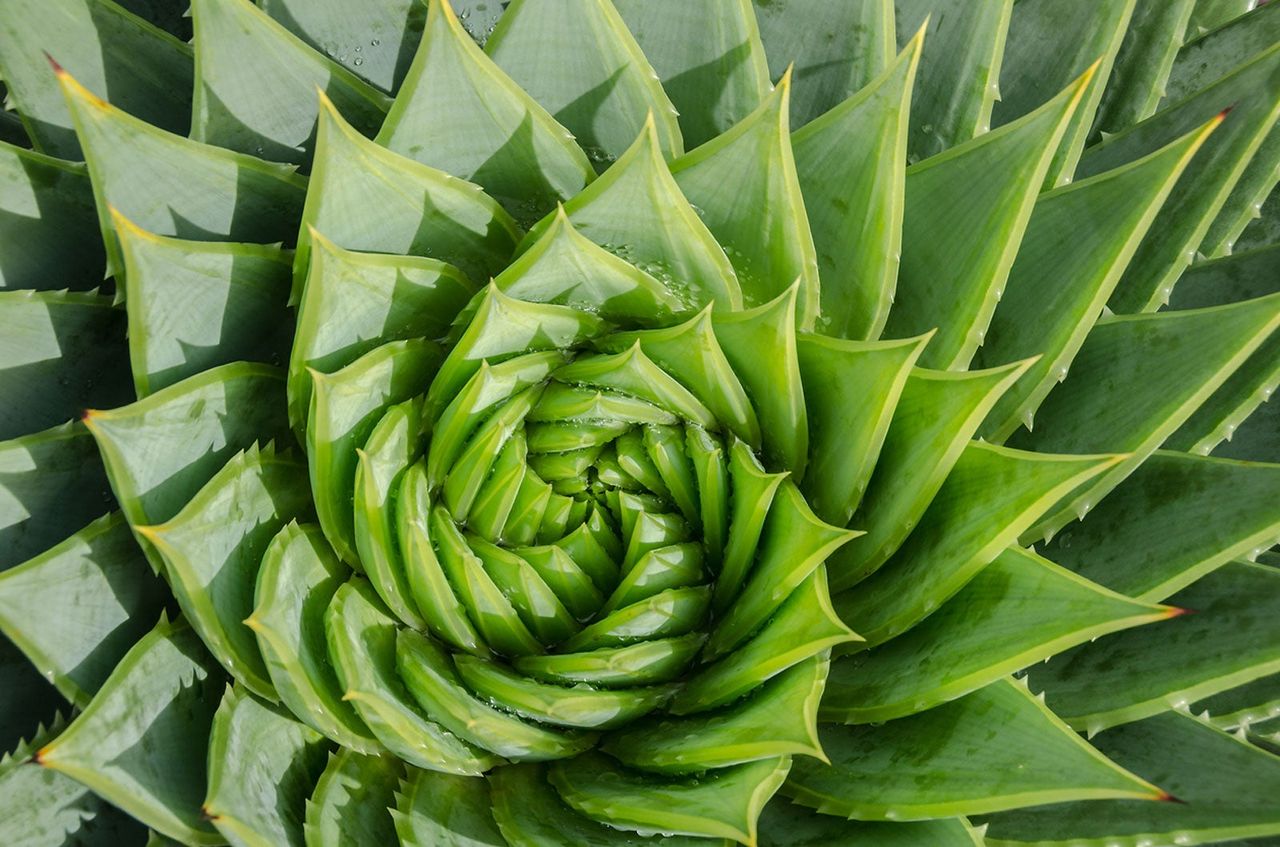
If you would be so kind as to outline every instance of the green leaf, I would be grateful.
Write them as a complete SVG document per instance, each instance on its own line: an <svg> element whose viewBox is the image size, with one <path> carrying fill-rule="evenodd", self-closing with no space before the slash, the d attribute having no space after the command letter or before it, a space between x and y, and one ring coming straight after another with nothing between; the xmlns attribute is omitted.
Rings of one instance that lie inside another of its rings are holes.
<svg viewBox="0 0 1280 847"><path fill-rule="evenodd" d="M1001 300L975 361L990 365L1039 355L1026 376L1000 400L982 429L988 440L1003 442L1021 422L1027 428L1037 407L1065 374L1172 188L1196 151L1220 122L1218 118L1138 161L1039 196ZM1044 286L1044 268L1052 268L1060 284Z"/></svg>
<svg viewBox="0 0 1280 847"><path fill-rule="evenodd" d="M797 590L793 591L772 619L753 637L730 654L689 674L668 706L668 711L676 715L686 715L727 705L785 670L839 644L860 640L839 618L832 607L824 569L820 566Z"/></svg>
<svg viewBox="0 0 1280 847"><path fill-rule="evenodd" d="M515 673L492 661L464 655L454 655L454 662L461 679L478 695L528 719L551 725L589 729L608 728L629 723L656 709L670 697L671 689L663 687L642 688L638 687L613 690L594 688L584 684L567 687L541 682Z"/></svg>
<svg viewBox="0 0 1280 847"><path fill-rule="evenodd" d="M353 486L358 464L357 450L362 446L387 408L418 394L429 384L441 360L441 349L433 341L417 340L391 342L375 349L335 373L327 375L311 370L313 384L307 430L307 456L318 518L327 538L342 559L353 566L360 565L354 533Z"/></svg>
<svg viewBox="0 0 1280 847"><path fill-rule="evenodd" d="M403 85L376 141L395 152L480 185L524 225L530 225L554 209L555 204L575 195L596 176L591 164L571 134L485 54L465 30L447 0L430 2L423 39Z"/></svg>
<svg viewBox="0 0 1280 847"><path fill-rule="evenodd" d="M645 56L612 4L595 0L515 0L507 8L484 46L493 61L574 135L599 171L621 156L645 125L647 115L652 114L662 152L670 159L684 151L675 109Z"/></svg>
<svg viewBox="0 0 1280 847"><path fill-rule="evenodd" d="M1227 690L1190 704L1189 710L1191 714L1201 716L1220 729L1231 730L1270 720L1280 714L1280 675L1270 675Z"/></svg>
<svg viewBox="0 0 1280 847"><path fill-rule="evenodd" d="M915 362L928 343L929 336L901 341L862 342L802 333L796 342L810 432L809 465L822 471L805 477L803 491L816 513L831 524L846 526L857 508L879 456L897 404ZM848 398L865 398L860 404L848 404Z"/></svg>
<svg viewBox="0 0 1280 847"><path fill-rule="evenodd" d="M674 415L704 426L715 426L713 414L679 383L649 359L638 344L618 354L583 355L557 369L554 374L559 382L595 387L632 395ZM670 424L672 420L668 419L660 422Z"/></svg>
<svg viewBox="0 0 1280 847"><path fill-rule="evenodd" d="M205 764L216 703L225 680L193 631L183 623L163 620L127 653L89 705L62 734L35 754L39 764L70 776L152 828L190 845L219 845L223 838L200 814L206 792Z"/></svg>
<svg viewBox="0 0 1280 847"><path fill-rule="evenodd" d="M329 745L323 736L236 686L229 686L216 713L209 742L209 791L203 807L208 818L232 844L245 847L303 847L303 820L306 798L323 771Z"/></svg>
<svg viewBox="0 0 1280 847"><path fill-rule="evenodd" d="M1192 612L1163 622L1106 637L1057 657L1049 665L1035 668L1028 674L1032 687L1045 692L1048 704L1074 727L1091 733L1116 725L1142 719L1280 671L1280 570L1261 565L1230 563L1170 597L1169 604ZM1159 655L1158 663L1148 660Z"/></svg>
<svg viewBox="0 0 1280 847"><path fill-rule="evenodd" d="M952 372L912 368L903 388L865 493L848 525L865 531L866 536L836 551L828 565L834 589L839 593L874 572L896 551L917 523L957 462L978 427L1000 396L1026 371L1030 363L1024 362L987 370Z"/></svg>
<svg viewBox="0 0 1280 847"><path fill-rule="evenodd" d="M1027 537L1042 533L1047 538L1074 518L1081 517L1131 472L1194 412L1280 325L1280 294L1215 308L1107 318L1098 322L1073 362L1070 377L1048 396L1040 411L1041 423L1032 433L1021 429L1009 443L1043 452L1083 452L1102 448L1128 452L1128 457L1051 511Z"/></svg>
<svg viewBox="0 0 1280 847"><path fill-rule="evenodd" d="M327 642L335 670L346 691L344 695L380 742L392 753L408 763L438 771L477 777L496 763L494 758L468 744L423 716L398 675L396 665L396 636L399 625L385 609L367 582L354 578L338 589L326 613L325 621Z"/></svg>
<svg viewBox="0 0 1280 847"><path fill-rule="evenodd" d="M762 843L776 847L863 847L872 843L878 847L983 847L982 837L961 818L902 823L854 821L815 812L797 805L775 802L767 805L758 822Z"/></svg>
<svg viewBox="0 0 1280 847"><path fill-rule="evenodd" d="M112 218L124 261L124 292L129 324L128 338L135 389L140 397L213 367L235 361L258 361L280 364L290 342L292 326L285 309L290 285L291 254L277 246L174 239L146 232L117 213Z"/></svg>
<svg viewBox="0 0 1280 847"><path fill-rule="evenodd" d="M1150 843L1182 843L1193 845L1280 834L1280 820L1274 799L1280 788L1280 759L1241 739L1233 737L1187 715L1168 713L1102 733L1094 740L1100 750L1123 765L1157 782L1180 802L1153 803L1125 801L1063 804L1000 814L988 819L987 845L1010 847L1027 843L1060 847L1067 845L1136 847Z"/></svg>
<svg viewBox="0 0 1280 847"><path fill-rule="evenodd" d="M999 126L1028 113L1097 62L1097 70L1073 116L1045 181L1045 189L1070 182L1095 117L1119 50L1138 0L1107 0L1093 5L1088 15L1079 14L1079 6L1069 0L1022 0L1013 7L1006 47L1001 60L1000 95L993 109L992 126Z"/></svg>
<svg viewBox="0 0 1280 847"><path fill-rule="evenodd" d="M765 304L799 282L796 320L800 329L813 329L820 307L818 264L791 149L788 116L790 77L785 75L777 87L753 112L729 130L670 164L677 184L727 254L734 267L747 307Z"/></svg>
<svg viewBox="0 0 1280 847"><path fill-rule="evenodd" d="M55 721L66 702L50 682L39 673L26 656L7 637L0 633L0 741L9 747L20 742L37 724Z"/></svg>
<svg viewBox="0 0 1280 847"><path fill-rule="evenodd" d="M395 615L407 624L419 629L424 628L425 623L414 607L403 554L397 536L398 513L412 509L412 501L399 501L394 498L401 489L404 473L421 454L423 423L420 400L411 400L389 409L374 428L363 450L356 450L359 458L354 481L354 528L357 549L363 568L375 589Z"/></svg>
<svg viewBox="0 0 1280 847"><path fill-rule="evenodd" d="M1187 40L1195 39L1237 20L1257 5L1256 0L1196 0L1195 8L1188 26L1186 36Z"/></svg>
<svg viewBox="0 0 1280 847"><path fill-rule="evenodd" d="M1271 397L1280 381L1280 337L1272 336L1163 444L1166 448L1206 454L1214 450L1223 440L1232 438L1234 432L1260 405ZM1201 308L1263 296L1280 291L1280 244L1273 249L1261 249L1194 265L1180 280L1171 303L1172 309Z"/></svg>
<svg viewBox="0 0 1280 847"><path fill-rule="evenodd" d="M173 518L161 524L134 528L150 542L164 560L166 574L183 611L207 647L237 680L255 694L274 702L278 700L253 631L242 623L253 611L254 590L263 554L274 535L293 519L305 519L312 511L304 464L278 453L270 446L260 449L254 446L232 458Z"/></svg>
<svg viewBox="0 0 1280 847"><path fill-rule="evenodd" d="M1091 132L1091 142L1098 135L1114 134L1134 125L1155 113L1189 20L1198 0L1138 0L1129 22Z"/></svg>
<svg viewBox="0 0 1280 847"><path fill-rule="evenodd" d="M495 818L501 835L482 830L494 845L510 845L514 847L544 847L549 844L570 843L584 847L639 847L654 843L650 837L618 829L587 817L570 808L546 780L546 766L538 764L519 764L497 768L488 779ZM663 836L662 847L727 847L731 842L725 839L710 840L699 837L673 836ZM490 842L477 840L478 844L444 842L445 847L489 847ZM471 802L489 802L488 797Z"/></svg>
<svg viewBox="0 0 1280 847"><path fill-rule="evenodd" d="M937 708L880 727L824 725L819 736L832 764L828 766L808 759L798 759L783 791L797 803L828 813L863 820L913 820L1000 811L1032 804L1113 798L1161 799L1161 791L1106 759L1053 714L1020 683L1004 679ZM849 785L860 785L860 791L850 792Z"/></svg>
<svg viewBox="0 0 1280 847"><path fill-rule="evenodd" d="M1152 311L1168 300L1175 282L1203 242L1215 218L1225 209L1228 198L1280 115L1280 45L1256 55L1224 77L1191 96L1161 110L1152 117L1086 151L1080 162L1079 177L1090 176L1139 158L1202 125L1208 118L1229 108L1230 113L1204 145L1172 191L1108 303L1118 313ZM1232 214L1247 210L1238 207Z"/></svg>
<svg viewBox="0 0 1280 847"><path fill-rule="evenodd" d="M91 290L102 282L105 256L98 230L92 190L84 165L58 159L0 141L0 260L0 288Z"/></svg>
<svg viewBox="0 0 1280 847"><path fill-rule="evenodd" d="M1253 3L1234 2L1241 15L1232 22L1185 45L1175 60L1167 86L1166 100L1175 102L1193 94L1202 87L1229 73L1246 57L1262 52L1280 40L1280 13L1274 8L1258 7L1256 14L1242 14ZM1280 165L1280 131L1274 127L1251 160L1199 247L1201 254L1215 256L1230 253L1232 245L1243 229L1251 222L1277 182Z"/></svg>
<svg viewBox="0 0 1280 847"><path fill-rule="evenodd" d="M307 805L304 828L307 847L344 847L348 845L366 845L391 844L397 841L395 825L390 810L396 803L396 788L406 768L400 760L388 755L367 755L343 748L333 755L315 787L315 791Z"/></svg>
<svg viewBox="0 0 1280 847"><path fill-rule="evenodd" d="M1120 629L1160 620L1179 611L1135 602L1081 578L1030 551L1014 547L1002 553L955 596L911 630L890 642L835 663L823 702L822 717L826 720L860 723L880 722L918 713L988 685L1003 676L1073 646Z"/></svg>
<svg viewBox="0 0 1280 847"><path fill-rule="evenodd" d="M1050 102L1024 117L907 169L902 261L894 304L885 329L893 337L906 337L937 328L938 333L922 356L923 365L945 369L964 369L983 340L1031 217L1038 191L1069 122L1096 69L1092 68ZM928 61L930 47L926 47L923 61Z"/></svg>
<svg viewBox="0 0 1280 847"><path fill-rule="evenodd" d="M1257 461L1280 462L1280 403L1266 403L1253 413L1235 432L1231 440L1222 442L1213 450L1213 455L1217 457Z"/></svg>
<svg viewBox="0 0 1280 847"><path fill-rule="evenodd" d="M646 122L632 144L600 177L563 205L574 227L587 238L662 282L688 311L711 302L726 310L741 309L743 296L731 262L680 189L663 158L654 122ZM548 216L532 228L521 244L519 253L531 248L556 219Z"/></svg>
<svg viewBox="0 0 1280 847"><path fill-rule="evenodd" d="M90 292L42 291L0 291L0 438L10 439L60 424L78 415L89 405L114 405L127 402L132 394L127 376L126 353L123 335L124 312L112 306L111 298Z"/></svg>
<svg viewBox="0 0 1280 847"><path fill-rule="evenodd" d="M194 141L150 125L99 99L63 69L57 73L87 162L108 257L108 273L117 274L123 268L110 214L112 207L141 228L157 234L197 240L275 242L293 241L308 182L292 168Z"/></svg>
<svg viewBox="0 0 1280 847"><path fill-rule="evenodd" d="M396 507L397 539L404 558L404 565L413 605L428 629L437 637L458 649L478 655L488 655L488 648L477 632L444 571L431 539L427 521L431 506L424 462L418 461L405 472L401 479Z"/></svg>
<svg viewBox="0 0 1280 847"><path fill-rule="evenodd" d="M106 512L115 504L94 441L82 424L73 422L0 443L0 552L0 572L41 553Z"/></svg>
<svg viewBox="0 0 1280 847"><path fill-rule="evenodd" d="M316 52L249 0L192 0L191 14L194 26L194 48L199 56L196 74L191 137L198 141L272 160L305 165L311 160L320 106L315 93L319 90L348 117L354 127L367 135L374 135L390 105L390 100L344 67Z"/></svg>
<svg viewBox="0 0 1280 847"><path fill-rule="evenodd" d="M290 523L278 532L266 548L256 580L253 613L243 622L253 630L271 681L283 704L300 720L344 747L364 753L377 753L381 749L350 703L342 699L344 692L330 662L325 640L324 614L339 586L345 582L350 572L330 549L317 525Z"/></svg>
<svg viewBox="0 0 1280 847"><path fill-rule="evenodd" d="M516 671L543 681L573 686L582 683L604 687L630 687L670 682L681 677L694 660L704 638L701 634L696 633L683 636L645 641L622 647L603 648L585 652L518 656L512 663Z"/></svg>
<svg viewBox="0 0 1280 847"><path fill-rule="evenodd" d="M829 655L824 653L797 665L763 685L745 699L715 712L682 717L655 716L635 723L608 735L600 748L625 765L645 771L673 774L690 774L759 760L790 755L808 755L826 761L818 742L817 716L829 667ZM672 739L680 739L678 746L671 743Z"/></svg>
<svg viewBox="0 0 1280 847"><path fill-rule="evenodd" d="M233 454L259 441L263 443L288 433L281 401L285 381L279 371L264 365L237 363L208 370L120 409L87 412L83 420L97 442L111 485L131 526L163 523L176 515Z"/></svg>
<svg viewBox="0 0 1280 847"><path fill-rule="evenodd" d="M833 551L857 536L856 531L842 529L821 520L812 510L793 482L783 481L770 505L754 558L739 595L713 628L703 654L708 661L731 652L775 615L791 594L799 588Z"/></svg>
<svg viewBox="0 0 1280 847"><path fill-rule="evenodd" d="M1238 252L1253 250L1280 242L1280 193L1273 191L1269 198L1253 210L1254 219L1245 229L1234 245L1233 251Z"/></svg>
<svg viewBox="0 0 1280 847"><path fill-rule="evenodd" d="M655 4L639 0L614 0L614 4L662 81L663 88L677 110L680 128L687 146L691 149L723 133L753 110L769 92L771 77L755 13L749 0L734 0L730 3L710 0L672 4ZM714 28L705 24L714 19Z"/></svg>
<svg viewBox="0 0 1280 847"><path fill-rule="evenodd" d="M687 307L667 287L648 274L595 244L576 230L561 206L549 227L542 230L537 241L493 281L497 288L510 297L531 302L556 304L594 313L616 325L665 326Z"/></svg>
<svg viewBox="0 0 1280 847"><path fill-rule="evenodd" d="M795 165L813 238L822 285L819 325L824 333L855 339L878 339L887 319L897 281L905 197L906 144L910 97L923 41L923 30L914 37L889 68L854 95L791 135ZM887 6L883 0L864 0L864 7Z"/></svg>
<svg viewBox="0 0 1280 847"><path fill-rule="evenodd" d="M341 0L261 0L262 9L312 46L349 70L383 91L395 92L405 74L421 35L426 11L423 4L415 0L376 0L354 4Z"/></svg>
<svg viewBox="0 0 1280 847"><path fill-rule="evenodd" d="M426 409L436 427L429 465L433 485L439 483L465 447L463 441L499 403L521 390L543 381L553 368L567 360L563 354L551 355L555 351L575 348L603 331L605 324L591 313L553 304L531 303L505 295L492 282L468 309L464 332L454 343L428 390ZM531 352L544 352L543 356L522 356Z"/></svg>
<svg viewBox="0 0 1280 847"><path fill-rule="evenodd" d="M1049 455L1012 450L971 441L904 545L874 575L835 597L835 606L842 619L866 638L868 648L882 643L910 629L950 598L992 561L1056 501L1114 465L1121 457Z"/></svg>
<svg viewBox="0 0 1280 847"><path fill-rule="evenodd" d="M924 49L912 99L907 161L918 162L976 137L988 130L993 106L999 95L998 84L1014 0L993 0L979 4L963 0L895 0L897 42L904 44L923 27L927 27ZM1032 184L1039 186L1044 174Z"/></svg>
<svg viewBox="0 0 1280 847"><path fill-rule="evenodd" d="M387 341L444 337L452 321L475 291L473 284L455 268L443 262L425 257L347 251L317 232L312 232L310 259L289 360L290 419L296 431L304 431L312 384L308 369L331 374Z"/></svg>
<svg viewBox="0 0 1280 847"><path fill-rule="evenodd" d="M17 106L23 125L40 150L65 159L82 159L73 123L51 72L46 56L62 63L96 94L142 120L178 134L186 134L190 120L192 68L192 48L108 0L16 0L8 6L0 34L0 73Z"/></svg>
<svg viewBox="0 0 1280 847"><path fill-rule="evenodd" d="M822 0L795 0L782 4L761 0L752 0L769 61L770 78L780 78L788 67L794 66L795 91L791 104L791 119L794 126L800 127L827 111L879 76L891 62L895 52L894 7L892 0L853 0L841 3L829 3Z"/></svg>
<svg viewBox="0 0 1280 847"><path fill-rule="evenodd" d="M798 286L792 286L770 302L752 309L715 314L712 323L717 342L742 384L759 420L763 457L767 466L780 471L789 471L794 479L802 480L808 456L808 425L799 359L796 326L797 315Z"/></svg>
<svg viewBox="0 0 1280 847"><path fill-rule="evenodd" d="M106 847L127 842L136 837L142 825L94 795L82 784L56 771L31 765L29 761L34 752L63 730L65 723L59 715L46 727L40 725L30 740L21 741L0 759L0 804L3 808L0 836L5 843L25 847L63 847L70 844L79 847Z"/></svg>
<svg viewBox="0 0 1280 847"><path fill-rule="evenodd" d="M396 805L390 810L402 847L507 847L508 843L499 832L491 809L490 788L498 783L498 772L537 767L536 765L502 767L487 779L478 779L413 768L401 786ZM534 809L543 808L539 800L522 793L520 803ZM555 799L549 788L543 788L545 792ZM555 837L562 837L563 829Z"/></svg>
<svg viewBox="0 0 1280 847"><path fill-rule="evenodd" d="M1124 594L1152 602L1161 601L1233 559L1258 554L1280 538L1280 465L1218 460L1163 450L1154 453L1080 522L1068 526L1044 548L1045 555L1085 577Z"/></svg>
<svg viewBox="0 0 1280 847"><path fill-rule="evenodd" d="M637 343L646 356L687 388L712 412L719 427L732 433L749 444L758 445L761 441L760 425L753 406L734 369L716 337L709 307L684 323L662 329L615 333L595 341L596 347L609 352L622 352Z"/></svg>
<svg viewBox="0 0 1280 847"><path fill-rule="evenodd" d="M37 668L72 703L83 709L130 647L147 631L150 622L158 617L169 595L165 585L150 569L121 514L117 512L93 522L59 544L22 565L0 573L0 630L23 650Z"/></svg>
<svg viewBox="0 0 1280 847"><path fill-rule="evenodd" d="M761 810L781 785L792 763L787 756L715 770L695 779L664 779L618 769L606 756L591 752L573 760L557 762L548 767L548 778L567 804L577 811L621 830L734 839L749 844L755 844L757 819Z"/></svg>
<svg viewBox="0 0 1280 847"><path fill-rule="evenodd" d="M472 281L483 282L506 266L519 235L517 225L499 204L474 185L393 152L364 137L345 121L332 103L322 96L315 158L295 256L294 275L294 300L298 299L309 264L313 229L347 250L424 255L450 263Z"/></svg>
<svg viewBox="0 0 1280 847"><path fill-rule="evenodd" d="M399 632L396 643L396 667L406 686L428 716L461 738L513 761L540 761L570 757L591 748L596 738L592 734L549 728L516 717L489 704L469 691L458 676L447 652L440 644L408 629Z"/></svg>

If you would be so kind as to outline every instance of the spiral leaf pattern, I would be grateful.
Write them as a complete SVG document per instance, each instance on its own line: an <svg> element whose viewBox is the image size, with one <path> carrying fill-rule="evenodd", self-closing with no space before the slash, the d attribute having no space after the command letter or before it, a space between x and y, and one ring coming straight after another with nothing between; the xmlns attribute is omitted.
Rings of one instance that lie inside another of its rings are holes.
<svg viewBox="0 0 1280 847"><path fill-rule="evenodd" d="M1280 758L1249 726L1274 720L1280 651L1280 458L1268 399L1280 379L1280 299L1273 191L1280 162L1280 7L1108 0L1086 15L1062 0L655 3L643 0L412 1L193 0L190 25L133 0L9 0L17 25L0 20L0 78L23 120L0 119L0 289L0 339L0 669L21 653L74 711L70 719L37 709L0 769L0 843L18 846L134 842L273 847L813 844L1129 845L1277 836Z"/></svg>

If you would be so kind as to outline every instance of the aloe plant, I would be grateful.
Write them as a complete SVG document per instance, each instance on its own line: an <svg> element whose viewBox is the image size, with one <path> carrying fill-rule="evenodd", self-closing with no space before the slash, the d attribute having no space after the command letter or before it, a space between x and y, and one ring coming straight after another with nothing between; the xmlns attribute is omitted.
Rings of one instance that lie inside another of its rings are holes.
<svg viewBox="0 0 1280 847"><path fill-rule="evenodd" d="M1280 426L1269 398L1280 376L1280 5L1231 0L882 0L429 0L192 0L189 18L149 0L5 0L0 30L0 387L0 782L0 843L8 845L779 845L1191 845L1280 836Z"/></svg>

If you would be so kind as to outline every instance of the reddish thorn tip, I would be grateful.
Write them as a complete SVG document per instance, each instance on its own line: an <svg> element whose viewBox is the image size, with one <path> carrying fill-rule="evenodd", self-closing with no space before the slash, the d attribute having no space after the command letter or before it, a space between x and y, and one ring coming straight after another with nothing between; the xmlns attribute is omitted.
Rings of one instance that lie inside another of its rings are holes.
<svg viewBox="0 0 1280 847"><path fill-rule="evenodd" d="M1181 805L1187 805L1187 803L1179 798L1165 791L1160 791L1156 798L1160 802L1171 803Z"/></svg>
<svg viewBox="0 0 1280 847"><path fill-rule="evenodd" d="M46 51L42 51L45 57L56 74L61 75L66 73L65 68L60 63L55 60L51 54Z"/></svg>
<svg viewBox="0 0 1280 847"><path fill-rule="evenodd" d="M1186 615L1196 614L1196 610L1182 607L1170 607L1166 615L1168 619L1176 618Z"/></svg>
<svg viewBox="0 0 1280 847"><path fill-rule="evenodd" d="M1217 116L1219 121L1223 120L1235 109L1235 103L1223 109Z"/></svg>

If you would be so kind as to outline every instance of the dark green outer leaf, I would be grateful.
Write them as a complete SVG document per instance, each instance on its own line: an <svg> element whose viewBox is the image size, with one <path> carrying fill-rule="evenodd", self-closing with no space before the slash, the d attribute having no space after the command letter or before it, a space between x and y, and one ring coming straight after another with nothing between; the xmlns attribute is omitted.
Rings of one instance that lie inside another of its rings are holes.
<svg viewBox="0 0 1280 847"><path fill-rule="evenodd" d="M800 127L827 111L885 71L895 52L894 3L890 0L852 0L840 3L830 3L823 0L803 0L780 3L752 0L769 63L769 75L776 80L792 64L797 89L791 105L792 125Z"/></svg>
<svg viewBox="0 0 1280 847"><path fill-rule="evenodd" d="M1028 675L1032 688L1045 693L1048 704L1074 727L1092 732L1153 715L1280 671L1280 569L1240 562L1228 564L1169 598L1169 603L1192 613L1103 638L1054 658L1048 665L1034 667ZM1160 662L1149 660L1158 654Z"/></svg>
<svg viewBox="0 0 1280 847"><path fill-rule="evenodd" d="M664 88L677 110L679 122L686 145L690 150L717 136L750 113L769 92L771 77L754 8L749 0L695 0L678 3L653 3L646 0L613 0L616 7L661 79Z"/></svg>
<svg viewBox="0 0 1280 847"><path fill-rule="evenodd" d="M200 808L205 796L208 738L224 678L192 630L185 623L162 621L124 657L88 708L60 736L37 753L39 763L71 776L151 827L191 845L218 845L223 839L201 815Z"/></svg>
<svg viewBox="0 0 1280 847"><path fill-rule="evenodd" d="M1270 157L1280 153L1280 146L1258 153L1280 114L1280 42L1273 47L1252 57L1213 84L1165 108L1147 120L1088 149L1080 161L1080 176L1090 176L1136 159L1203 125L1206 120L1229 109L1223 123L1209 138L1172 191L1108 304L1117 313L1152 311L1168 300L1174 283L1201 246L1215 218L1224 210L1233 216L1246 210L1242 208L1228 209L1225 205L1255 154ZM1239 206L1245 202L1238 197L1233 202Z"/></svg>
<svg viewBox="0 0 1280 847"><path fill-rule="evenodd" d="M1097 62L1097 72L1074 115L1045 181L1045 189L1070 182L1108 81L1116 54L1129 27L1132 13L1139 0L1106 0L1092 4L1088 14L1080 14L1080 6L1073 0L1016 0L1012 14L1006 46L1001 62L1000 97L993 108L992 125L998 126L1031 111Z"/></svg>
<svg viewBox="0 0 1280 847"><path fill-rule="evenodd" d="M113 208L144 229L161 235L200 240L226 240L293 243L307 183L293 168L203 144L157 128L127 114L95 96L65 70L57 75L71 112L89 170L108 257L108 272L120 273L122 265L110 215Z"/></svg>
<svg viewBox="0 0 1280 847"><path fill-rule="evenodd" d="M70 117L46 57L63 64L97 95L145 121L175 133L185 134L190 124L192 48L108 0L10 0L0 27L0 74L13 95L28 133L42 151L67 159L83 159Z"/></svg>
<svg viewBox="0 0 1280 847"><path fill-rule="evenodd" d="M1145 119L1155 112L1191 15L1198 0L1138 0L1120 48L1090 135L1091 143L1098 137L1119 132Z"/></svg>
<svg viewBox="0 0 1280 847"><path fill-rule="evenodd" d="M69 538L22 565L0 573L0 629L23 649L34 665L75 705L83 709L126 653L155 620L170 597L165 585L151 570L121 514L117 512L92 523ZM57 609L57 615L45 614L48 609Z"/></svg>
<svg viewBox="0 0 1280 847"><path fill-rule="evenodd" d="M1157 803L1124 801L1083 804L1073 803L1022 810L992 817L979 823L988 823L987 843L996 847L1013 847L1027 843L1052 847L1135 847L1149 843L1204 844L1255 836L1280 835L1280 812L1274 800L1280 793L1280 758L1186 715L1171 712L1102 733L1094 742L1103 753L1157 783L1180 802Z"/></svg>
<svg viewBox="0 0 1280 847"><path fill-rule="evenodd" d="M114 500L92 436L79 422L74 422L0 443L0 536L0 572L42 552L114 507Z"/></svg>
<svg viewBox="0 0 1280 847"><path fill-rule="evenodd" d="M885 644L836 662L828 682L822 710L823 719L857 723L884 721L916 713L965 694L1060 651L1118 630L1167 618L1180 610L1135 602L1089 582L1031 552L1015 547L1006 550L942 607L911 630Z"/></svg>
<svg viewBox="0 0 1280 847"><path fill-rule="evenodd" d="M1280 537L1280 465L1216 460L1163 450L1156 452L1079 523L1068 525L1042 552L1056 562L1123 594L1153 602L1162 600L1232 559L1259 553Z"/></svg>
<svg viewBox="0 0 1280 847"><path fill-rule="evenodd" d="M1016 808L1041 802L1114 798L1159 799L1161 791L1106 759L1053 714L1019 682L1002 680L943 706L877 727L825 725L820 736L831 766L805 758L798 759L783 791L797 802L823 812L866 820L917 820Z"/></svg>
<svg viewBox="0 0 1280 847"><path fill-rule="evenodd" d="M927 22L925 46L912 99L907 161L917 162L972 139L988 130L993 106L999 95L998 81L1014 0L987 0L978 4L967 0L894 0L898 44L903 45Z"/></svg>
<svg viewBox="0 0 1280 847"><path fill-rule="evenodd" d="M0 141L0 288L56 289L67 288L78 290L93 288L102 282L105 258L98 227L92 191L84 165L57 159Z"/></svg>
<svg viewBox="0 0 1280 847"><path fill-rule="evenodd" d="M342 66L313 50L249 0L191 0L195 35L193 45L197 55L192 139L271 160L306 165L314 152L316 121L321 107L317 90L340 108L354 126L367 135L374 135L391 103L388 98Z"/></svg>
<svg viewBox="0 0 1280 847"><path fill-rule="evenodd" d="M1021 429L1009 443L1039 451L1079 452L1100 448L1129 451L1127 458L1086 487L1078 490L1049 513L1026 539L1042 534L1046 539L1075 518L1081 517L1131 472L1204 402L1280 325L1280 294L1213 308L1107 318L1097 323L1074 360L1069 378L1049 395L1041 409L1041 424L1031 434Z"/></svg>
<svg viewBox="0 0 1280 847"><path fill-rule="evenodd" d="M121 404L131 399L124 356L123 311L113 307L110 298L90 292L34 291L0 291L0 439L8 439L54 426L79 415L88 406Z"/></svg>
<svg viewBox="0 0 1280 847"><path fill-rule="evenodd" d="M383 91L394 92L407 71L415 49L420 39L426 14L426 4L413 0L366 0L357 4L345 0L261 0L263 10L314 47Z"/></svg>

